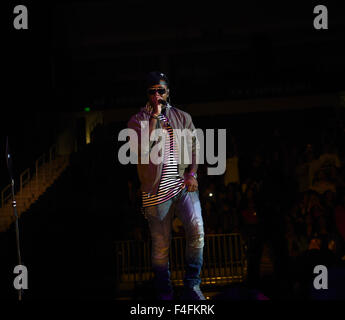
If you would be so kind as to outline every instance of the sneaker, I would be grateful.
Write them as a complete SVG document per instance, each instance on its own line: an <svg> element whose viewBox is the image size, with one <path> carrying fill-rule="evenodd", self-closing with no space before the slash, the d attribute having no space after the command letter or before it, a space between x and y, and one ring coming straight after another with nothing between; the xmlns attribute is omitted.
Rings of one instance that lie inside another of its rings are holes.
<svg viewBox="0 0 345 320"><path fill-rule="evenodd" d="M185 288L181 297L181 300L206 300L199 286L198 285L190 288Z"/></svg>

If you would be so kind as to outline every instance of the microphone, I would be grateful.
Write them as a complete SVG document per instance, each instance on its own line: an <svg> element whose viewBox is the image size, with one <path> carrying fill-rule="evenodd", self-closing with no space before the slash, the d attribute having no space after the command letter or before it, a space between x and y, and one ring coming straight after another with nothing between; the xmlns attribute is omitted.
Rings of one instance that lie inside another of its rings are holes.
<svg viewBox="0 0 345 320"><path fill-rule="evenodd" d="M166 110L167 102L165 100L161 99L159 99L158 102L163 105L162 108L161 112L164 116L166 112Z"/></svg>
<svg viewBox="0 0 345 320"><path fill-rule="evenodd" d="M165 100L161 99L159 99L158 102L163 105L166 106L167 104L167 102Z"/></svg>

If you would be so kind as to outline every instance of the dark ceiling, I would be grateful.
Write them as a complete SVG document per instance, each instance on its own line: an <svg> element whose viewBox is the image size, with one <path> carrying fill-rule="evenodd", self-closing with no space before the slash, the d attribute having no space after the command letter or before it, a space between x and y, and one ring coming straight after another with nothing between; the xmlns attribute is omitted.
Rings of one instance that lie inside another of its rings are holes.
<svg viewBox="0 0 345 320"><path fill-rule="evenodd" d="M25 37L12 31L10 56L22 60L17 70L24 70L27 86L23 89L29 98L37 101L37 108L45 107L48 100L50 106L67 110L80 110L87 106L97 109L117 108L140 105L145 99L144 79L147 71L160 70L168 74L172 85L172 98L179 103L260 97L338 91L344 89L345 53L345 14L344 5L328 5L328 30L317 30L313 28L314 4L264 4L257 2L223 3L187 5L157 2L152 3L132 1L121 2L113 1L53 1L49 7L29 6L31 28ZM9 81L18 82L15 71ZM25 58L20 54L25 50Z"/></svg>
<svg viewBox="0 0 345 320"><path fill-rule="evenodd" d="M313 6L304 1L294 6L290 0L285 6L280 0L275 6L243 1L236 3L209 3L206 7L200 2L196 5L160 2L155 3L127 1L51 1L47 3L22 0L21 3L27 6L29 14L29 30L13 30L13 9L18 2L7 5L7 29L7 37L2 38L3 67L2 72L4 80L0 124L0 149L4 150L5 135L11 135L13 145L31 156L43 150L42 144L48 145L54 137L54 123L56 114L62 111L80 111L87 107L98 110L141 106L146 100L144 83L146 72L158 69L167 73L171 82L172 102L182 106L188 103L208 102L218 100L252 99L279 96L279 97L344 91L345 68L344 5L327 4L329 13L329 30L314 30L313 25ZM42 111L49 112L48 116L41 116ZM212 108L206 111L212 115Z"/></svg>

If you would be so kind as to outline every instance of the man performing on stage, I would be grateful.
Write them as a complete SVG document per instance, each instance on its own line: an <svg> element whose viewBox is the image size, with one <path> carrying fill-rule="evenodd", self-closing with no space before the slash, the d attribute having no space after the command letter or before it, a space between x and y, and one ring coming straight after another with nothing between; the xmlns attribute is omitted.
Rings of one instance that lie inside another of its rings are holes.
<svg viewBox="0 0 345 320"><path fill-rule="evenodd" d="M204 230L198 189L197 174L196 147L193 143L191 164L185 164L179 161L179 145L176 141L174 129L184 129L195 130L192 119L189 114L170 105L168 79L162 72L150 72L147 77L147 87L148 103L128 121L128 127L135 130L138 136L138 145L136 149L139 161L137 166L138 174L141 185L143 212L148 222L152 241L152 266L155 277L154 282L158 300L173 300L173 290L170 279L169 260L169 248L170 244L172 220L175 214L182 221L186 236L186 246L184 288L181 298L187 300L206 300L200 289L200 273L203 262ZM165 143L162 143L162 151L161 155L164 160L157 164L150 160L148 164L141 163L141 155L152 150L157 141L146 140L148 145L142 145L142 128L146 124L150 137L154 129L166 129Z"/></svg>

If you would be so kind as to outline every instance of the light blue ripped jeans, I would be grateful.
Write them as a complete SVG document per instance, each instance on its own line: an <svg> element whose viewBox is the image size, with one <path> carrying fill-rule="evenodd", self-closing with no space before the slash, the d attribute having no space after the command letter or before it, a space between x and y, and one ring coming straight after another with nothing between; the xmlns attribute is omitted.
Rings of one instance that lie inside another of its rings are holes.
<svg viewBox="0 0 345 320"><path fill-rule="evenodd" d="M171 238L171 234L172 220L175 214L181 221L183 225L186 237L185 263L186 267L184 281L184 285L190 288L201 284L200 273L203 262L204 232L201 208L198 191L192 192L188 192L185 187L180 193L171 199L159 205L144 208L144 213L145 217L148 221L152 242L152 268L155 275L155 279L154 283L157 290L165 292L171 291L169 263L169 250Z"/></svg>

